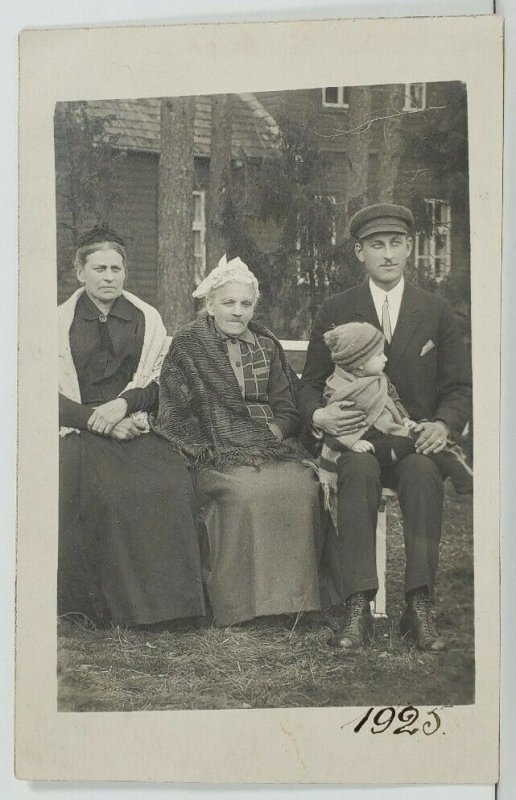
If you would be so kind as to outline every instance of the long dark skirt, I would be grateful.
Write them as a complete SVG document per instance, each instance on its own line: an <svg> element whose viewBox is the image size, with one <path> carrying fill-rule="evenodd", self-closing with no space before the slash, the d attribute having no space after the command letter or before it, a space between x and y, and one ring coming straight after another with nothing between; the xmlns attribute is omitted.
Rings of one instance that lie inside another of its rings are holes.
<svg viewBox="0 0 516 800"><path fill-rule="evenodd" d="M198 540L194 516L194 493L190 477L181 457L173 451L167 442L151 432L132 440L122 442L82 431L60 439L60 497L58 589L58 613L82 612L96 621L144 624L204 614L204 604Z"/></svg>

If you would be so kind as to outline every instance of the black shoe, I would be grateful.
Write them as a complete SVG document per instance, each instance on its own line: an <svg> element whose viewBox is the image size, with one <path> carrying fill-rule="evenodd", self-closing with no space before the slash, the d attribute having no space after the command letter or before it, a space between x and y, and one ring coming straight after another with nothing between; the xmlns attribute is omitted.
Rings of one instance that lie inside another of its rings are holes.
<svg viewBox="0 0 516 800"><path fill-rule="evenodd" d="M424 591L416 591L408 600L406 608L402 615L400 622L400 628L403 638L408 637L414 640L418 649L434 652L444 651L446 647L444 639L438 634L432 614L430 600L428 594Z"/></svg>
<svg viewBox="0 0 516 800"><path fill-rule="evenodd" d="M448 444L441 454L446 460L446 470L457 494L471 494L473 491L473 471L467 462L465 453L459 444Z"/></svg>
<svg viewBox="0 0 516 800"><path fill-rule="evenodd" d="M369 602L365 593L360 592L350 596L346 602L346 607L348 615L348 620L347 624L343 630L333 635L328 641L328 646L351 652L355 651L371 640L372 634L373 619L371 614Z"/></svg>

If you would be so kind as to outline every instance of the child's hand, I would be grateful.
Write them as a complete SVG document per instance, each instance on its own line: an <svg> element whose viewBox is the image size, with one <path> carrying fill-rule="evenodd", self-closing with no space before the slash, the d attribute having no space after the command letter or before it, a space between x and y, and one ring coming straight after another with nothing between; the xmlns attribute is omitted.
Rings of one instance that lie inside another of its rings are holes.
<svg viewBox="0 0 516 800"><path fill-rule="evenodd" d="M361 453L365 453L370 452L374 453L375 451L374 445L370 442L366 440L359 440L351 448L353 452Z"/></svg>
<svg viewBox="0 0 516 800"><path fill-rule="evenodd" d="M417 423L407 417L403 418L402 423L404 427L410 430L413 430L417 425Z"/></svg>

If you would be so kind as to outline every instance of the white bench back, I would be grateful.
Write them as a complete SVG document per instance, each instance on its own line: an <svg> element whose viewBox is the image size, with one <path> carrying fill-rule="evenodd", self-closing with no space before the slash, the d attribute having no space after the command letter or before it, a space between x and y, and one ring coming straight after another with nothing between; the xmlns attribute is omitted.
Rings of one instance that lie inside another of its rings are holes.
<svg viewBox="0 0 516 800"><path fill-rule="evenodd" d="M288 358L290 354L306 353L308 345L308 340L280 340L283 348ZM299 366L300 361L296 358L296 362L293 366ZM298 377L301 377L301 373L297 372ZM302 359L302 363L304 367L304 359Z"/></svg>
<svg viewBox="0 0 516 800"><path fill-rule="evenodd" d="M280 340L281 344L287 355L287 358L290 353L306 353L308 345L308 340ZM167 345L169 348L173 337L167 336L166 341L167 341ZM298 378L300 375L298 372Z"/></svg>

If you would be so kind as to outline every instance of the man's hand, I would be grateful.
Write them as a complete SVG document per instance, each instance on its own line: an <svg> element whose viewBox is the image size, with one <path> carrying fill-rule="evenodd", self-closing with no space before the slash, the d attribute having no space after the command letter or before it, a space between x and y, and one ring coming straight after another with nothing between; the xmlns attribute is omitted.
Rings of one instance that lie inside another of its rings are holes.
<svg viewBox="0 0 516 800"><path fill-rule="evenodd" d="M139 436L145 428L145 424L129 417L123 419L119 422L111 429L110 436L120 441L132 439Z"/></svg>
<svg viewBox="0 0 516 800"><path fill-rule="evenodd" d="M356 409L353 401L342 400L333 402L322 408L316 409L313 415L312 419L314 426L333 436L339 436L345 434L352 434L362 430L366 425L365 421L366 417L365 413L361 409Z"/></svg>
<svg viewBox="0 0 516 800"><path fill-rule="evenodd" d="M433 453L439 453L445 448L449 432L447 425L442 420L420 422L414 429L414 433L419 434L415 442L415 448L416 452L426 455Z"/></svg>
<svg viewBox="0 0 516 800"><path fill-rule="evenodd" d="M114 427L126 416L127 410L127 401L122 398L116 398L97 407L88 420L88 430L95 433L103 435L109 435Z"/></svg>

